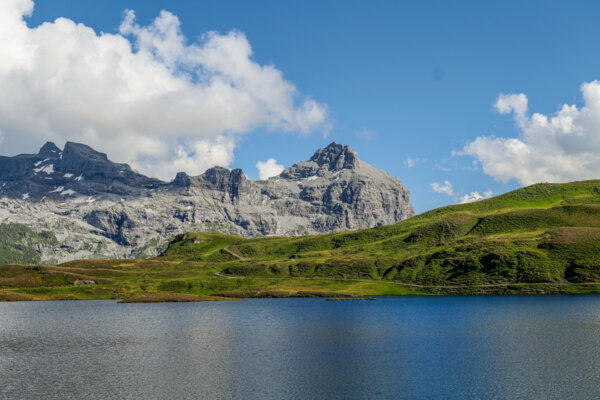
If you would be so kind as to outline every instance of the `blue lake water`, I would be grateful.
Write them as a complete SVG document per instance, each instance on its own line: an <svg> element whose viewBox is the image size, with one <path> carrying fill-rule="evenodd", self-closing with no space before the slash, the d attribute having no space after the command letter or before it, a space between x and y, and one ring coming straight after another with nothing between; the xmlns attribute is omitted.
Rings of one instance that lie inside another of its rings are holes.
<svg viewBox="0 0 600 400"><path fill-rule="evenodd" d="M55 399L73 398L92 399L122 398L141 399L454 399L537 399L600 398L600 296L383 297L373 301L327 302L321 299L258 299L241 302L144 304L118 304L113 301L87 301L0 303L0 399Z"/></svg>

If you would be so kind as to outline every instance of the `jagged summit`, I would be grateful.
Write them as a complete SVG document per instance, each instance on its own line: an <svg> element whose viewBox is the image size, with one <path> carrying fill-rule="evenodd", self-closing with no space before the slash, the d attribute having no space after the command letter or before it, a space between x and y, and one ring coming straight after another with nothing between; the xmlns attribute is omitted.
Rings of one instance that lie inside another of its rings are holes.
<svg viewBox="0 0 600 400"><path fill-rule="evenodd" d="M192 231L217 231L251 237L270 235L299 235L334 232L394 223L415 215L409 200L409 192L398 179L359 160L356 152L349 147L335 142L315 152L310 159L293 165L276 177L257 181L248 179L241 169L214 167L197 176L190 176L183 172L178 173L173 181L165 182L139 174L126 165L112 162L107 155L83 144L68 142L62 150L49 141L35 154L24 154L13 157L0 157L0 225L11 222L22 223L35 230L53 232L59 244L36 248L43 263L102 256L119 257L139 257L159 254L163 245L176 234Z"/></svg>
<svg viewBox="0 0 600 400"><path fill-rule="evenodd" d="M81 143L67 142L62 150L52 142L46 142L37 154L24 154L13 157L0 157L0 197L4 197L36 201L84 196L109 197L140 196L149 190L188 190L193 187L218 190L228 194L232 203L243 192L249 181L241 169L230 170L219 166L212 167L199 176L190 176L184 172L179 172L173 181L169 183L137 173L127 164L115 163L110 160L107 155ZM366 164L359 160L357 153L348 146L333 142L326 147L317 150L308 161L302 161L286 169L276 178L295 181L304 179L313 180L319 178L329 179L333 174L342 172L357 173L360 166ZM379 171L371 167L373 171Z"/></svg>
<svg viewBox="0 0 600 400"><path fill-rule="evenodd" d="M311 161L317 163L320 167L327 166L330 171L338 171L342 169L353 169L357 167L359 161L357 153L347 145L343 145L333 142L325 148L317 150L310 160Z"/></svg>
<svg viewBox="0 0 600 400"><path fill-rule="evenodd" d="M320 170L334 172L344 169L352 170L357 168L360 161L358 157L357 152L348 146L333 142L326 147L319 149L312 156L309 161L300 162L285 170L278 176L285 179L293 179L312 176ZM207 170L201 175L195 179L184 172L178 172L173 182L174 185L185 187L203 181L222 186L223 182L230 181L231 179L238 180L240 183L247 179L242 170L240 168L231 170L220 166L215 166Z"/></svg>
<svg viewBox="0 0 600 400"><path fill-rule="evenodd" d="M283 171L280 176L286 179L299 179L308 178L312 176L325 176L329 173L339 172L343 170L356 170L361 163L355 150L346 145L343 145L333 142L326 147L316 151L309 161L305 161L297 163Z"/></svg>
<svg viewBox="0 0 600 400"><path fill-rule="evenodd" d="M53 142L46 142L37 154L24 154L13 157L0 157L0 197L20 199L31 201L40 201L48 199L61 200L81 196L139 196L145 190L158 188L167 184L156 179L147 177L133 171L129 165L116 163L109 160L106 154L99 152L84 144L67 142L63 150L59 149Z"/></svg>
<svg viewBox="0 0 600 400"><path fill-rule="evenodd" d="M172 182L173 185L179 187L187 187L191 186L192 183L191 178L187 173L183 172L178 172L175 178Z"/></svg>
<svg viewBox="0 0 600 400"><path fill-rule="evenodd" d="M42 147L39 152L38 154L41 155L46 156L57 157L60 155L61 151L53 142L46 142Z"/></svg>
<svg viewBox="0 0 600 400"><path fill-rule="evenodd" d="M63 152L63 158L83 159L91 161L100 162L107 162L108 158L106 154L98 151L87 145L73 142L68 141L70 142L66 142Z"/></svg>

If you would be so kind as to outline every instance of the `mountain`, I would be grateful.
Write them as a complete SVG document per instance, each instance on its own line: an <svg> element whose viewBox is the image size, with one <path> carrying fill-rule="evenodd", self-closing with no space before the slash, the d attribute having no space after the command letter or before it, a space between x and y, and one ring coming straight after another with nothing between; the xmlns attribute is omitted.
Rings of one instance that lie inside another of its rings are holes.
<svg viewBox="0 0 600 400"><path fill-rule="evenodd" d="M600 180L562 184L539 184L520 189L488 200L436 209L396 224L348 232L298 237L272 237L248 238L211 232L179 234L170 244L162 256L144 260L79 260L55 266L31 266L7 265L0 268L0 300L99 298L125 298L133 296L140 301L188 300L197 298L189 295L244 297L434 294L471 294L600 293Z"/></svg>
<svg viewBox="0 0 600 400"><path fill-rule="evenodd" d="M127 165L111 162L106 155L82 144L68 142L62 150L52 143L46 143L38 153L0 158L0 263L56 263L68 260L91 258L138 258L158 255L175 235L190 231L214 231L250 237L276 235L293 236L344 231L395 223L415 215L409 200L409 192L398 179L359 160L356 152L347 146L335 143L315 152L309 161L300 162L283 171L279 176L260 181L248 180L241 169L211 168L198 177L179 172L173 181L166 182L139 174Z"/></svg>

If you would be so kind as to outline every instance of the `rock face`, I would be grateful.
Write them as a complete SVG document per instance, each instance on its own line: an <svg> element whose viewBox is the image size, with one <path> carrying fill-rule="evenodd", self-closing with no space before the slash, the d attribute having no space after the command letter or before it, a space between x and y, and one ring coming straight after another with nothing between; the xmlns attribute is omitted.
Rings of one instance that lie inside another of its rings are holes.
<svg viewBox="0 0 600 400"><path fill-rule="evenodd" d="M63 150L51 143L46 143L38 154L0 157L0 224L20 223L36 231L55 234L58 244L36 247L42 262L53 263L74 259L109 257L129 258L158 255L174 235L189 231L217 231L251 237L270 235L286 235L291 236L342 231L395 223L415 215L409 200L409 192L398 179L359 160L355 151L346 146L335 143L317 151L308 161L298 163L283 171L279 176L260 181L248 180L240 169L212 168L197 177L179 173L172 182L165 182L139 174L126 165L111 162L105 155L85 145L68 142Z"/></svg>

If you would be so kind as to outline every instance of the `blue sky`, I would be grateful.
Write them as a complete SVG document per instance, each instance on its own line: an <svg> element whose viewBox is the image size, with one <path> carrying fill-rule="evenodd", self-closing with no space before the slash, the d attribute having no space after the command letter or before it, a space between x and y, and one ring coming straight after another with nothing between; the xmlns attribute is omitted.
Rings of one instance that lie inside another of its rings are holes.
<svg viewBox="0 0 600 400"><path fill-rule="evenodd" d="M220 1L108 0L102 1L36 0L34 14L26 20L30 28L63 16L99 31L116 34L125 9L135 10L138 25L150 25L162 10L168 10L179 18L183 34L193 43L207 30L226 34L233 29L241 31L252 47L254 60L261 65L272 65L299 90L300 98L308 97L326 106L331 127L326 135L319 128L307 134L277 129L254 128L236 137L235 158L229 167L241 167L250 178L258 179L257 161L272 158L286 166L308 158L316 149L334 141L352 146L361 159L398 177L411 191L411 200L417 212L458 202L463 195L473 192L499 194L538 180L584 179L595 164L594 158L584 165L573 166L573 175L564 175L549 168L542 159L524 167L534 170L543 164L538 175L525 177L518 171L500 172L499 161L477 149L469 155L460 153L478 137L519 138L534 131L530 126L519 123L518 113L501 114L494 106L499 95L525 93L528 100L527 119L535 112L552 116L565 104L584 106L580 85L600 78L599 28L597 22L600 6L597 2L521 1L484 2L478 1L447 2L353 1ZM452 184L452 194L434 191L432 183L447 187L445 180ZM586 136L594 144L595 125L582 124ZM536 136L532 133L527 146L536 147ZM495 163L484 173L481 162ZM574 156L562 147L558 155ZM418 162L409 168L408 157ZM512 164L508 156L503 162Z"/></svg>

